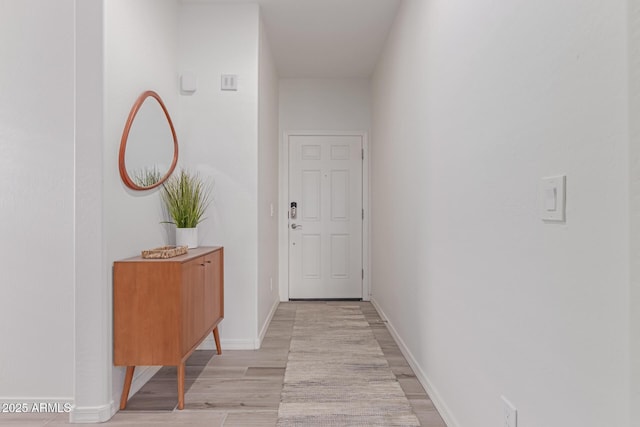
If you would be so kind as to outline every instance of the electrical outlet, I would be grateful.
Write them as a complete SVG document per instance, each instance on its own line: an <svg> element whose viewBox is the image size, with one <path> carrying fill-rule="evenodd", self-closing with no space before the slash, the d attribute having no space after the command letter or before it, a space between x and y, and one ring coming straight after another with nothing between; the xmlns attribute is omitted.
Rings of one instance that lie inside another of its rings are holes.
<svg viewBox="0 0 640 427"><path fill-rule="evenodd" d="M503 396L501 396L503 413L503 421L501 425L504 427L517 427L517 411L514 405L508 400Z"/></svg>

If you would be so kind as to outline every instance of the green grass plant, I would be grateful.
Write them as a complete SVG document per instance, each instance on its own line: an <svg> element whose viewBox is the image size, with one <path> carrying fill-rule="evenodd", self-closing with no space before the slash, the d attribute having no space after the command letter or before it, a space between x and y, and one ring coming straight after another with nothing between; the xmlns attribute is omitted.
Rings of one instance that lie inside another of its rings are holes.
<svg viewBox="0 0 640 427"><path fill-rule="evenodd" d="M182 169L179 174L175 174L162 184L162 198L170 217L177 228L194 228L205 219L204 215L206 210L210 203L211 185L201 178L199 174L190 172Z"/></svg>
<svg viewBox="0 0 640 427"><path fill-rule="evenodd" d="M134 171L133 181L139 186L145 188L150 187L159 182L162 177L161 173L156 166L151 167L147 167Z"/></svg>

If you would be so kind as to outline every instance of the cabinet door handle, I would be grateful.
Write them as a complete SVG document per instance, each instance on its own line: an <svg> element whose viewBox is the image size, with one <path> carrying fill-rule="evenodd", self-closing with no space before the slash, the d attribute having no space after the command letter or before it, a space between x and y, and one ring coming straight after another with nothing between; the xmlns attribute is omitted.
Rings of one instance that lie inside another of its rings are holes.
<svg viewBox="0 0 640 427"><path fill-rule="evenodd" d="M209 263L212 263L212 261L208 260L204 262L211 264Z"/></svg>

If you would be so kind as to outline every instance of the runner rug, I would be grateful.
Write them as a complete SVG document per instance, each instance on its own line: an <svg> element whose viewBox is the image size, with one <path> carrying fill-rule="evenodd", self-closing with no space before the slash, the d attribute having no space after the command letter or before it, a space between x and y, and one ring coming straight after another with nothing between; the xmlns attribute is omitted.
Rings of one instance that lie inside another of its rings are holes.
<svg viewBox="0 0 640 427"><path fill-rule="evenodd" d="M390 368L372 331L358 305L342 306L327 304L300 304L297 308L278 416L278 427L299 426L420 426L419 422L412 410L409 402Z"/></svg>

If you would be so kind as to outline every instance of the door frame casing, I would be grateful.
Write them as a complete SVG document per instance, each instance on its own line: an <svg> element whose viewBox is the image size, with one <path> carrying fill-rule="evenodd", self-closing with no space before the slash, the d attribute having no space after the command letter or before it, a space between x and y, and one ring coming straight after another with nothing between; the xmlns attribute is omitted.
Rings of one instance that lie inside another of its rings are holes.
<svg viewBox="0 0 640 427"><path fill-rule="evenodd" d="M370 251L369 242L371 218L369 180L369 166L370 158L369 154L368 133L364 131L296 131L289 130L283 132L279 150L279 175L278 228L279 252L279 293L281 301L289 301L289 250L288 221L289 181L289 137L294 136L359 136L362 140L362 147L364 151L364 157L362 165L362 205L365 212L362 227L362 259L364 274L362 285L362 297L363 301L369 301L371 296L370 279Z"/></svg>

